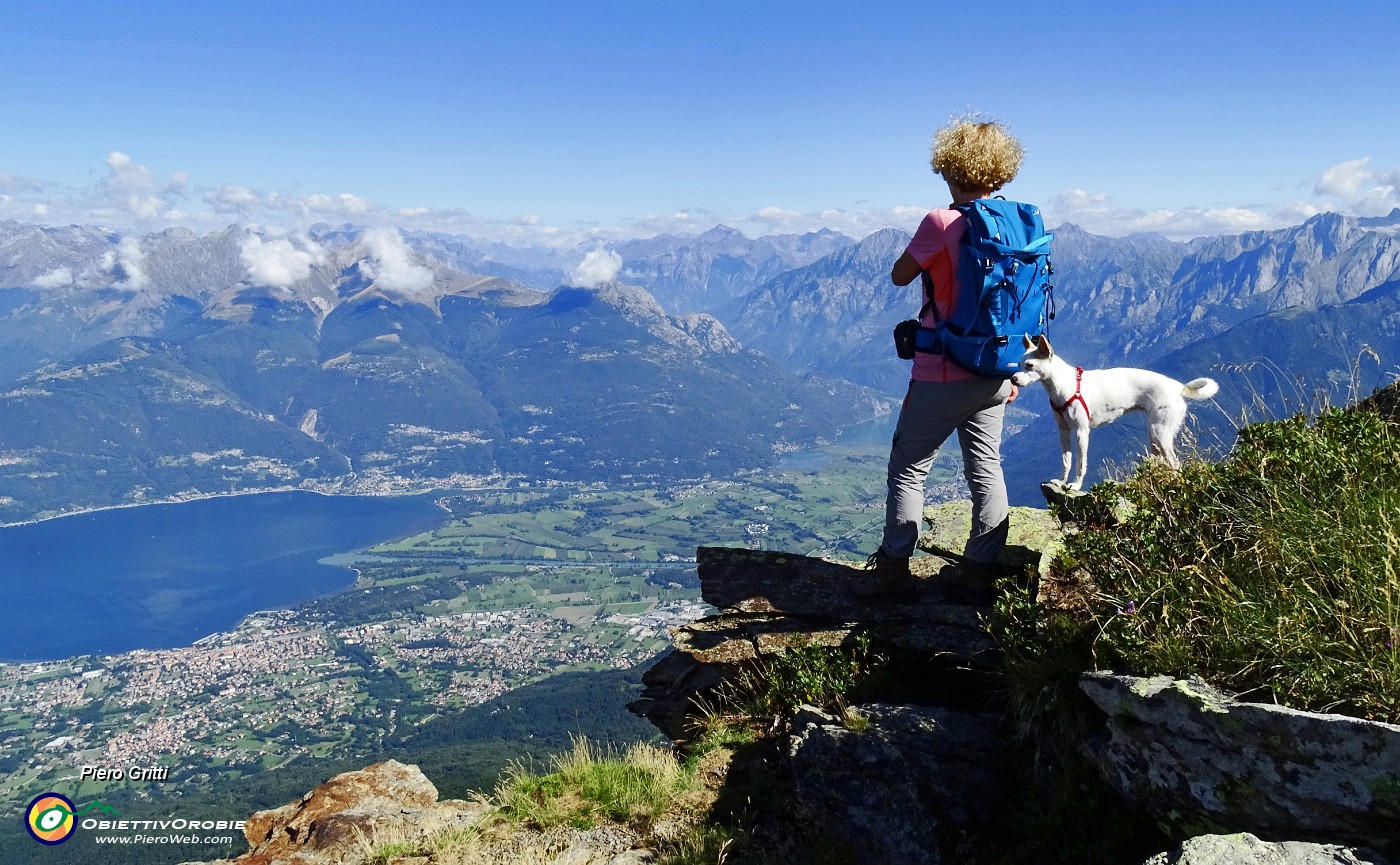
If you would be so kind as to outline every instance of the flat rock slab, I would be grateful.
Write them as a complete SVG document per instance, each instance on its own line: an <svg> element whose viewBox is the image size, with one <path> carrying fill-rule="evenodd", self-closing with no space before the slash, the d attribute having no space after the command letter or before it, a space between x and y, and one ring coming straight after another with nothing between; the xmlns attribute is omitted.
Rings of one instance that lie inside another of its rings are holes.
<svg viewBox="0 0 1400 865"><path fill-rule="evenodd" d="M947 604L940 598L928 566L915 575L922 584L917 600L910 603L858 600L849 589L864 572L862 567L786 553L740 549L700 547L697 557L703 600L726 611L720 618L725 625L738 629L758 643L765 642L778 651L798 638L811 642L811 636L828 645L839 644L854 630L865 629L888 647L929 655L950 654L974 663L993 664L996 647L984 623L986 608ZM688 641L689 625L677 635ZM824 632L840 633L839 640Z"/></svg>
<svg viewBox="0 0 1400 865"><path fill-rule="evenodd" d="M1232 832L1256 832L1264 836L1343 844L1372 849L1391 857L1400 854L1400 726L1335 715L1306 712L1275 705L1239 702L1199 680L1148 679L1094 672L1081 678L1081 688L1106 715L1109 739L1092 743L1086 749L1108 779L1124 796L1160 815L1177 815L1180 827Z"/></svg>

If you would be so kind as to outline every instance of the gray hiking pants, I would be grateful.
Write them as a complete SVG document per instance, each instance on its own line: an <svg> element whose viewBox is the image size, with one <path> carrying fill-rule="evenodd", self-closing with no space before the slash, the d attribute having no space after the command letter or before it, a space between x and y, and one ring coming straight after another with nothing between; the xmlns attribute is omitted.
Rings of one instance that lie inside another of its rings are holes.
<svg viewBox="0 0 1400 865"><path fill-rule="evenodd" d="M1006 543L1009 511L999 452L1005 406L1010 394L1010 381L980 377L972 380L939 383L912 381L894 432L889 462L886 523L882 548L887 556L904 557L912 555L920 532L926 476L942 443L956 429L963 456L965 475L973 502L972 529L964 554L969 561L995 563Z"/></svg>

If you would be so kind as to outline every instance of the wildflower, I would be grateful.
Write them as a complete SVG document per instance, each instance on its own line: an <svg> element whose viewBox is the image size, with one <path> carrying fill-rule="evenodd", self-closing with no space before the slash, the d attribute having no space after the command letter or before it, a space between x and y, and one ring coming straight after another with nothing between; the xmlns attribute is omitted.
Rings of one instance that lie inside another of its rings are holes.
<svg viewBox="0 0 1400 865"><path fill-rule="evenodd" d="M1130 616L1136 614L1136 607L1135 602L1130 600L1125 606L1116 608L1118 615Z"/></svg>

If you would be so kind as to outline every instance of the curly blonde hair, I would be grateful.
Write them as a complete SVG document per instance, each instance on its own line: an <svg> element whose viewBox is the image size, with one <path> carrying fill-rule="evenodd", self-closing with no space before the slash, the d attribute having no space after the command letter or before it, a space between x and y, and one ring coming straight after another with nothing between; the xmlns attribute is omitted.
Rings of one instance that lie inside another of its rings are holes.
<svg viewBox="0 0 1400 865"><path fill-rule="evenodd" d="M965 190L998 190L1013 179L1019 170L1024 154L1024 148L1001 122L973 116L955 118L935 133L931 148L931 168L946 180Z"/></svg>

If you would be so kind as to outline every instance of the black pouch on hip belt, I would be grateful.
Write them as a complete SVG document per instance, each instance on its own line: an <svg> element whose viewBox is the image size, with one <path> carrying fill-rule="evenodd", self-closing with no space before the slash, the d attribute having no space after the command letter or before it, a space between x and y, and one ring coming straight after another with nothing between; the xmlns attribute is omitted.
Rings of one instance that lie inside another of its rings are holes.
<svg viewBox="0 0 1400 865"><path fill-rule="evenodd" d="M893 336L897 356L904 360L913 360L918 350L931 351L930 347L926 346L921 349L919 345L919 339L922 318L927 314L932 304L933 288L932 281L927 271L922 271L921 275L926 301L916 318L899 322L893 329ZM929 342L927 336L924 341Z"/></svg>

